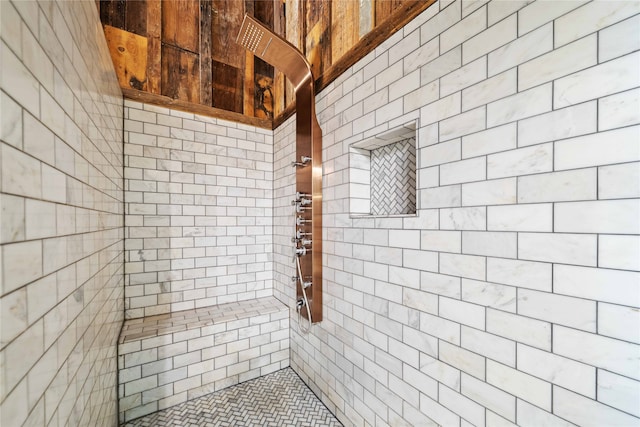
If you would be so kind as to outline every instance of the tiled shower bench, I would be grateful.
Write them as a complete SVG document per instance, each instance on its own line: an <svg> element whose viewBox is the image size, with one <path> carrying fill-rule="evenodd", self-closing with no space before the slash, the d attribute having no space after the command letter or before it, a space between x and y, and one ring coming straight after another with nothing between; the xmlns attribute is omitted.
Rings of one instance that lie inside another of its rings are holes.
<svg viewBox="0 0 640 427"><path fill-rule="evenodd" d="M278 370L289 366L289 309L274 297L266 297L152 316L126 320L121 331L118 348L119 388L119 413L121 423L186 401Z"/></svg>

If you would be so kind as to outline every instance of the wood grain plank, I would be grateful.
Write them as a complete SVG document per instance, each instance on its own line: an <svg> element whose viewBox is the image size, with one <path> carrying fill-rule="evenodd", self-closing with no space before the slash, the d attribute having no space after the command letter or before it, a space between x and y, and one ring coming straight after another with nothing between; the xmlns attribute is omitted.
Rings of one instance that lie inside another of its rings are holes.
<svg viewBox="0 0 640 427"><path fill-rule="evenodd" d="M331 43L330 47L332 54L332 59L334 62L341 58L347 51L355 45L359 38L359 33L358 29L359 23L359 6L357 1L353 0L338 1L332 5L331 16Z"/></svg>
<svg viewBox="0 0 640 427"><path fill-rule="evenodd" d="M162 44L162 80L161 84L162 90L162 94L171 98L178 99L194 103L200 103L200 96L199 56L191 52L177 48L167 44Z"/></svg>
<svg viewBox="0 0 640 427"><path fill-rule="evenodd" d="M108 25L104 25L105 36L116 72L117 77L121 87L132 88L140 90L147 90L147 82L146 73L147 65L146 61L147 57L147 38Z"/></svg>
<svg viewBox="0 0 640 427"><path fill-rule="evenodd" d="M130 32L143 36L147 36L147 4L146 0L139 0L135 1L126 1L125 20L125 29Z"/></svg>
<svg viewBox="0 0 640 427"><path fill-rule="evenodd" d="M243 94L242 85L244 76L242 70L233 66L213 60L212 63L213 77L213 94L212 92L213 107L219 108L241 113L243 108Z"/></svg>
<svg viewBox="0 0 640 427"><path fill-rule="evenodd" d="M212 28L212 59L239 69L244 69L245 52L244 48L235 42L237 36L239 32L244 14L244 0L213 0L213 6L214 14Z"/></svg>
<svg viewBox="0 0 640 427"><path fill-rule="evenodd" d="M213 17L212 8L213 6L211 0L200 0L200 102L204 105L212 106L212 88L213 80L211 54L212 48L212 21Z"/></svg>
<svg viewBox="0 0 640 427"><path fill-rule="evenodd" d="M331 20L332 2L329 0L306 0L305 15L306 27L305 50L305 54L312 67L312 72L314 76L318 76L327 68L331 65L332 57L331 40ZM343 2L335 2L338 7Z"/></svg>
<svg viewBox="0 0 640 427"><path fill-rule="evenodd" d="M146 0L147 8L147 16L146 20L147 26L146 30L147 34L148 51L147 58L147 72L148 88L149 92L156 94L161 94L161 54L162 14L161 10L162 4L161 0Z"/></svg>
<svg viewBox="0 0 640 427"><path fill-rule="evenodd" d="M197 53L199 48L199 38L200 20L199 16L200 10L198 0L173 0L162 2L162 43L169 44L191 52Z"/></svg>
<svg viewBox="0 0 640 427"><path fill-rule="evenodd" d="M379 25L391 16L398 10L408 3L415 0L375 0L375 26Z"/></svg>
<svg viewBox="0 0 640 427"><path fill-rule="evenodd" d="M284 113L285 109L285 79L284 74L276 69L274 73L273 89L272 93L273 97L273 108L274 116L278 117ZM273 23L274 32L286 39L286 20L285 5L283 1L279 0L273 0L274 10L274 25Z"/></svg>
<svg viewBox="0 0 640 427"><path fill-rule="evenodd" d="M102 24L121 29L125 29L125 0L100 0L100 17Z"/></svg>
<svg viewBox="0 0 640 427"><path fill-rule="evenodd" d="M125 98L140 102L152 104L188 112L250 125L266 129L272 129L272 122L268 120L251 117L245 115L203 105L172 98L165 96L146 92L133 89L123 88L123 94Z"/></svg>

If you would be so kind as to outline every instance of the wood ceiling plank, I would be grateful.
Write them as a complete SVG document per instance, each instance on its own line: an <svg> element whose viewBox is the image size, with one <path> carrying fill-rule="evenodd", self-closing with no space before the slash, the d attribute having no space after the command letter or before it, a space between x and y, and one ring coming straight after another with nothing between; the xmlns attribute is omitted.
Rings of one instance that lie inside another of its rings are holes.
<svg viewBox="0 0 640 427"><path fill-rule="evenodd" d="M105 25L104 28L106 41L115 67L117 77L121 87L132 88L140 90L148 90L146 75L147 63L147 38L126 31L121 29Z"/></svg>
<svg viewBox="0 0 640 427"><path fill-rule="evenodd" d="M194 103L200 103L200 93L199 56L193 53L167 44L163 44L162 49L162 80L161 82L162 94L168 97Z"/></svg>
<svg viewBox="0 0 640 427"><path fill-rule="evenodd" d="M332 11L332 2L329 0L306 0L305 15L306 27L305 48L305 54L312 67L312 72L314 76L318 76L331 65L332 57L331 19ZM336 2L333 7L340 7L342 2ZM347 2L352 2L355 0L350 0Z"/></svg>
<svg viewBox="0 0 640 427"><path fill-rule="evenodd" d="M211 0L200 0L200 102L204 105L213 106L212 98L213 94L212 87L213 81L212 58L212 32L213 10L213 5Z"/></svg>
<svg viewBox="0 0 640 427"><path fill-rule="evenodd" d="M100 17L102 24L121 29L125 29L125 0L100 0Z"/></svg>
<svg viewBox="0 0 640 427"><path fill-rule="evenodd" d="M148 48L147 61L147 69L148 91L155 94L161 94L161 78L162 74L161 67L161 60L162 10L161 12L162 4L161 0L146 0L147 7L146 8L147 15L146 19L147 29L146 28Z"/></svg>
<svg viewBox="0 0 640 427"><path fill-rule="evenodd" d="M139 0L135 1L126 1L125 20L125 29L130 32L143 36L147 36L147 0Z"/></svg>
<svg viewBox="0 0 640 427"><path fill-rule="evenodd" d="M212 63L213 74L215 78L213 82L213 107L219 108L240 113L242 113L244 103L242 86L244 75L242 70L233 66L213 60Z"/></svg>
<svg viewBox="0 0 640 427"><path fill-rule="evenodd" d="M199 51L200 8L198 0L173 0L162 2L162 42L195 53Z"/></svg>
<svg viewBox="0 0 640 427"><path fill-rule="evenodd" d="M239 69L244 69L245 49L235 42L240 29L245 11L244 0L213 0L212 48L212 59Z"/></svg>
<svg viewBox="0 0 640 427"><path fill-rule="evenodd" d="M359 13L359 5L357 1L353 0L337 1L332 5L331 16L331 42L330 47L332 54L332 60L335 62L345 54L350 48L354 46L359 39L359 33L358 29L360 20Z"/></svg>

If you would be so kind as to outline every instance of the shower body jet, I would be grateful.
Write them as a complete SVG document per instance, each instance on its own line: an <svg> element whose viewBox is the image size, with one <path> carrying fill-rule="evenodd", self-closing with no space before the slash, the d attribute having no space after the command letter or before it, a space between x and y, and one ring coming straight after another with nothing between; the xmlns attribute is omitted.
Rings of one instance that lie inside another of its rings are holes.
<svg viewBox="0 0 640 427"><path fill-rule="evenodd" d="M296 227L296 235L301 234L307 236L312 243L310 247L306 247L306 253L298 258L300 265L296 290L298 300L309 295L307 306L310 310L308 315L303 309L302 314L314 323L322 321L322 145L321 130L316 117L315 106L314 80L309 62L297 48L273 32L246 13L236 41L247 50L284 73L295 89L296 105L296 159L300 161L293 162L296 172L296 199L300 199L299 194L305 195L305 208L297 212Z"/></svg>

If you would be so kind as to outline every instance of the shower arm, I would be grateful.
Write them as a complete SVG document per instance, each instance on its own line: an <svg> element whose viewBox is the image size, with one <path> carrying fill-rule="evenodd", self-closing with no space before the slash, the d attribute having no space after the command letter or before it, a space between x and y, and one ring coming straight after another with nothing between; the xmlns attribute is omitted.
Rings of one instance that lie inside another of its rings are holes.
<svg viewBox="0 0 640 427"><path fill-rule="evenodd" d="M295 89L296 109L296 158L311 157L311 162L296 166L296 190L310 195L312 199L309 223L313 242L310 262L305 262L303 273L312 275L311 298L311 316L314 323L322 320L322 160L321 129L316 118L314 83L311 66L304 55L296 47L273 32L251 16L245 14L236 42L255 55L284 73Z"/></svg>

